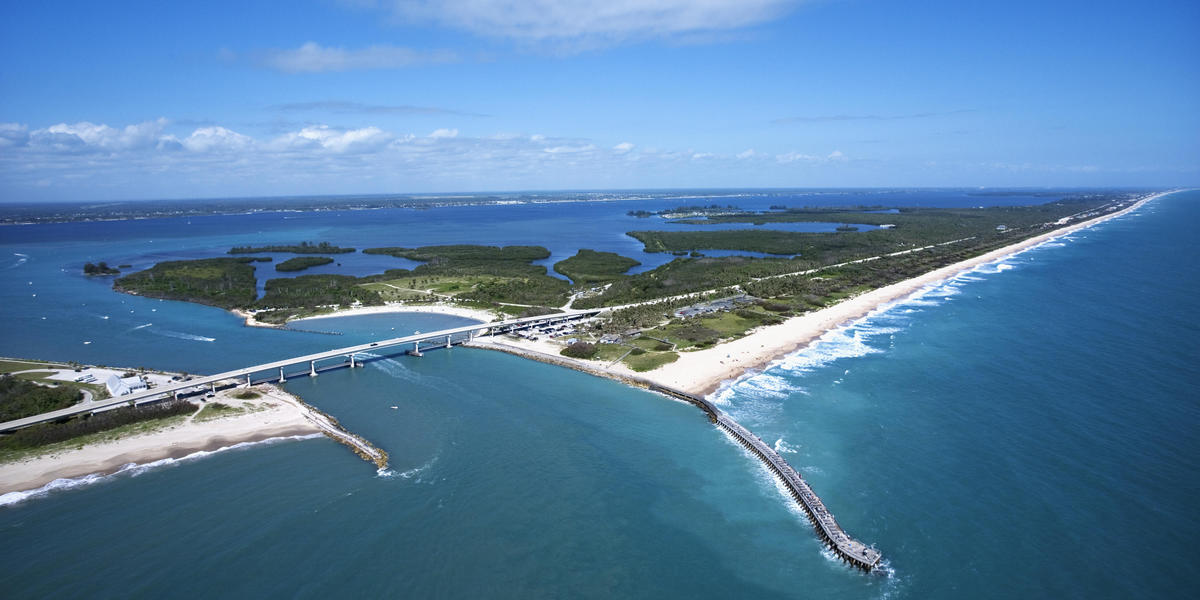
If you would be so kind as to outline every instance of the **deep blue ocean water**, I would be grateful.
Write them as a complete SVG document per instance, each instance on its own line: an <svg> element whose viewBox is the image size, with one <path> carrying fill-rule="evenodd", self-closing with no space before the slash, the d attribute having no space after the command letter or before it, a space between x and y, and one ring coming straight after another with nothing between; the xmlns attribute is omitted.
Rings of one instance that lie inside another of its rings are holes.
<svg viewBox="0 0 1200 600"><path fill-rule="evenodd" d="M1134 213L976 270L881 312L722 390L717 400L801 470L850 534L880 548L887 562L882 572L864 576L824 554L810 527L761 466L690 406L586 375L497 353L459 348L291 380L285 386L390 452L393 472L383 476L342 447L324 438L253 445L130 472L0 506L0 586L6 597L367 596L447 597L1124 598L1192 597L1200 585L1195 569L1200 483L1200 377L1195 223L1200 222L1200 192L1162 198ZM427 223L321 224L319 219L294 230L272 221L240 225L234 217L212 217L199 229L166 220L0 228L0 299L7 326L0 340L0 354L210 372L263 360L463 322L457 318L409 314L306 321L305 328L342 332L343 336L246 328L222 310L120 295L76 274L86 260L154 262L159 255L188 257L238 244L321 239L362 247L369 227L394 235L387 245L454 242L539 243L544 229L555 253L571 254L567 224L626 219L622 203L541 205L546 222L534 227L501 211L477 217L499 223L470 239L423 238ZM471 227L470 208L409 212ZM601 240L607 225L580 228Z"/></svg>

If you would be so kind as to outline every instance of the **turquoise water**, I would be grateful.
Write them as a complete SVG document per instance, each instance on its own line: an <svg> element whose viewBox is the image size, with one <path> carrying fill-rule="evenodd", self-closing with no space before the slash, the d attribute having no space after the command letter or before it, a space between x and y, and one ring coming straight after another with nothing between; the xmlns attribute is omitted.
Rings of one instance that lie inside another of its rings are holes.
<svg viewBox="0 0 1200 600"><path fill-rule="evenodd" d="M0 506L4 558L0 579L6 597L337 596L928 598L999 597L1140 598L1191 597L1200 583L1194 572L1200 415L1196 242L1189 225L1200 220L1200 193L1163 198L1132 214L970 273L866 320L723 391L717 400L802 471L851 535L880 547L888 563L880 574L862 575L825 555L809 527L761 466L688 405L585 375L497 353L462 348L372 362L365 368L292 379L285 385L390 452L393 472L382 476L341 446L322 438L254 445L84 483ZM116 295L59 267L122 248L118 238L66 246L5 236L1 251L28 254L7 264L3 310L13 326L0 339L0 353L207 371L463 321L428 315L390 315L308 321L305 328L343 333L341 337L245 328L220 310ZM216 247L231 237L211 231L174 246Z"/></svg>

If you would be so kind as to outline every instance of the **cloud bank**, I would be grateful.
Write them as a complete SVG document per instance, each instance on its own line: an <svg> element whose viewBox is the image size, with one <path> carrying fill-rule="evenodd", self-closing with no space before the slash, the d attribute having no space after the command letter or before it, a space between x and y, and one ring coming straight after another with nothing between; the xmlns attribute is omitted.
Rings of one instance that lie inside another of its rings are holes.
<svg viewBox="0 0 1200 600"><path fill-rule="evenodd" d="M288 73L308 73L397 69L421 65L455 62L459 59L455 53L443 50L427 51L388 45L377 45L355 50L336 47L326 47L310 41L294 49L277 49L266 52L259 61L263 66Z"/></svg>
<svg viewBox="0 0 1200 600"><path fill-rule="evenodd" d="M734 154L690 149L663 150L615 140L605 141L539 134L464 135L459 129L446 127L418 133L391 131L375 126L343 128L322 124L306 125L275 135L257 137L211 123L182 130L161 118L124 126L77 122L34 128L18 123L0 123L0 189L11 191L42 189L100 197L190 196L412 190L442 190L628 186L637 178L667 186L676 181L704 181L730 169L753 174L755 169L802 170L847 160L840 152L771 154L751 151Z"/></svg>
<svg viewBox="0 0 1200 600"><path fill-rule="evenodd" d="M396 18L412 23L432 23L484 36L505 38L527 42L589 41L593 43L615 43L624 41L674 37L688 34L734 30L765 23L781 16L800 0L610 0L599 2L591 0L449 0L397 0L376 4L391 11Z"/></svg>

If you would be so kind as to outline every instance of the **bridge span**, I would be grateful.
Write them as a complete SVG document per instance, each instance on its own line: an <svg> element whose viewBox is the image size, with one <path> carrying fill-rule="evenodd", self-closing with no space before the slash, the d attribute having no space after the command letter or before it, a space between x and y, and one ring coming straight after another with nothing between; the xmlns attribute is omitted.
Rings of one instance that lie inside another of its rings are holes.
<svg viewBox="0 0 1200 600"><path fill-rule="evenodd" d="M303 364L307 368L301 372L291 372L291 376L303 375L316 376L319 371L332 368L361 366L361 361L355 362L359 354L370 353L411 345L409 352L419 355L423 344L425 348L447 347L469 341L484 333L503 333L587 318L599 313L600 309L588 310L576 310L559 313L476 324L383 340L274 361L207 376L194 377L186 381L173 382L156 388L24 418L0 423L0 432L8 432L35 424L59 420L82 414L106 410L123 406L133 406L150 403L208 387L213 390L219 383L242 379L250 385L256 373L270 372L271 376L257 381L286 381L288 368ZM318 367L318 362L344 358L345 362Z"/></svg>

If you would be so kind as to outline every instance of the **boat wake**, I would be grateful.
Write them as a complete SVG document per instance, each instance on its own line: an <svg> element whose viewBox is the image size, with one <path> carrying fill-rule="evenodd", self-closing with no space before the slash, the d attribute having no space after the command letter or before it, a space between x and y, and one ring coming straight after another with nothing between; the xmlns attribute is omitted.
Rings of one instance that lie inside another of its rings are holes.
<svg viewBox="0 0 1200 600"><path fill-rule="evenodd" d="M29 255L20 253L13 253L14 256L18 258L11 264L0 266L0 270L7 270L19 267L27 262L29 258Z"/></svg>
<svg viewBox="0 0 1200 600"><path fill-rule="evenodd" d="M208 342L213 342L217 340L215 338L169 330L151 330L152 333L163 336L186 340Z"/></svg>

